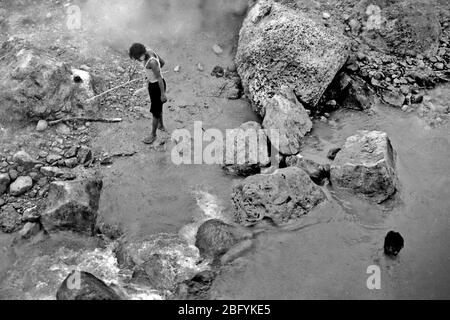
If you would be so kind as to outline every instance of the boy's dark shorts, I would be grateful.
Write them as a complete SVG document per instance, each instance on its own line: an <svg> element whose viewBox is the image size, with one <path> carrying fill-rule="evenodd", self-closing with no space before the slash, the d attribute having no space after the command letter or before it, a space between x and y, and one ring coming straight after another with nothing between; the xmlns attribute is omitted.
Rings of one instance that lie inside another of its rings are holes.
<svg viewBox="0 0 450 320"><path fill-rule="evenodd" d="M163 104L161 101L161 92L158 81L154 83L149 83L148 85L148 89L150 97L151 103L151 108L150 112L152 113L154 117L159 118L160 118L163 110ZM166 82L167 81L163 80L165 89L167 88Z"/></svg>

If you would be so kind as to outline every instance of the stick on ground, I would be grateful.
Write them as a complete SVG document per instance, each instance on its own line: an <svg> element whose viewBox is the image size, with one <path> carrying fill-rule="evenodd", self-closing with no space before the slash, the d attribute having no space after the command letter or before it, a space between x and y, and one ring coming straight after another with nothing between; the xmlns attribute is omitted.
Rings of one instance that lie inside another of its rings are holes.
<svg viewBox="0 0 450 320"><path fill-rule="evenodd" d="M119 118L100 118L80 117L72 117L70 118L66 118L60 119L53 121L47 122L50 126L58 124L62 122L77 121L94 122L113 123L118 123L123 121L123 119Z"/></svg>

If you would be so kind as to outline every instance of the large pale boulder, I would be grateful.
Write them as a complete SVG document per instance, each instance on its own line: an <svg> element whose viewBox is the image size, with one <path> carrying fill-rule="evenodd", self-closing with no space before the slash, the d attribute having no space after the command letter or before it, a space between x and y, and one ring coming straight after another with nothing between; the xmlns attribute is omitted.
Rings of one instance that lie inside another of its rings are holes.
<svg viewBox="0 0 450 320"><path fill-rule="evenodd" d="M321 97L338 72L348 59L348 42L338 34L332 32L320 24L312 20L304 13L270 0L260 0L251 9L242 26L236 58L236 64L243 83L244 89L251 100L254 108L260 115L265 116L264 103L279 91L282 85L291 87L301 102L311 106L316 106Z"/></svg>
<svg viewBox="0 0 450 320"><path fill-rule="evenodd" d="M88 104L84 101L95 95L95 91L100 91L99 81L88 74L79 70L74 69L46 52L36 48L21 40L14 39L4 43L0 49L0 55L6 57L0 61L0 116L5 120L10 121L28 119L56 118L66 114L81 114L96 110L96 102Z"/></svg>
<svg viewBox="0 0 450 320"><path fill-rule="evenodd" d="M111 288L102 281L90 273L84 272L73 271L63 282L57 292L56 296L57 300L68 301L82 300L87 301L118 300L121 300L120 296Z"/></svg>
<svg viewBox="0 0 450 320"><path fill-rule="evenodd" d="M66 181L53 182L50 186L47 202L47 207L41 218L41 222L44 228L47 232L58 231L73 231L90 235L94 234L99 205L100 196L103 185L101 179L86 179L88 180Z"/></svg>
<svg viewBox="0 0 450 320"><path fill-rule="evenodd" d="M334 162L331 166L331 183L336 187L346 189L366 197L377 203L382 203L396 192L397 179L395 171L395 160L396 156L390 141L386 133L377 131L361 131L357 134L348 138L343 148L338 154Z"/></svg>
<svg viewBox="0 0 450 320"><path fill-rule="evenodd" d="M306 110L303 106L297 99L292 89L285 86L278 93L264 103L266 114L263 122L263 126L267 131L269 138L272 143L278 138L280 152L285 155L293 155L298 154L301 150L301 141L306 134L311 131L313 125ZM277 137L272 136L276 132Z"/></svg>
<svg viewBox="0 0 450 320"><path fill-rule="evenodd" d="M270 175L255 175L235 185L233 192L232 199L235 209L235 218L236 222L242 225L247 226L255 225L264 218L270 218L275 223L279 225L301 217L309 212L315 207L327 199L321 188L314 184L306 172L299 168L295 167L288 167L290 168L281 169Z"/></svg>

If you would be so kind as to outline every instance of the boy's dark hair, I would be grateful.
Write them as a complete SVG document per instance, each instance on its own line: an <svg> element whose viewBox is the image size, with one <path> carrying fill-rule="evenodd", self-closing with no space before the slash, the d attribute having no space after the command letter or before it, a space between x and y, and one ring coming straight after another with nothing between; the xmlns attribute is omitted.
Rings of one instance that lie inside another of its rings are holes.
<svg viewBox="0 0 450 320"><path fill-rule="evenodd" d="M140 43L135 43L130 47L129 51L129 55L131 59L139 60L140 57L147 54L147 51L144 45Z"/></svg>

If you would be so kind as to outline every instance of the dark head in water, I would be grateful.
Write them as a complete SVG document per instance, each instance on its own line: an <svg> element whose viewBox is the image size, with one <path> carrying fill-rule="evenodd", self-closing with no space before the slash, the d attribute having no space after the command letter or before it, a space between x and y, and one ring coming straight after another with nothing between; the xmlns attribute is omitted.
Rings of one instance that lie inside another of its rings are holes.
<svg viewBox="0 0 450 320"><path fill-rule="evenodd" d="M404 247L404 241L403 237L399 233L392 231L390 231L387 235L385 239L384 247L384 251L386 255L392 257L396 257Z"/></svg>

